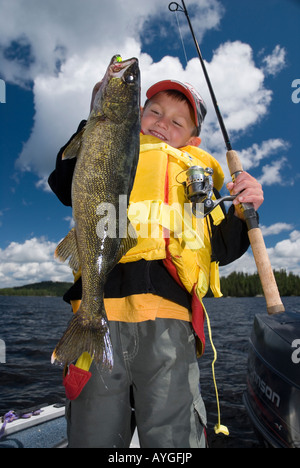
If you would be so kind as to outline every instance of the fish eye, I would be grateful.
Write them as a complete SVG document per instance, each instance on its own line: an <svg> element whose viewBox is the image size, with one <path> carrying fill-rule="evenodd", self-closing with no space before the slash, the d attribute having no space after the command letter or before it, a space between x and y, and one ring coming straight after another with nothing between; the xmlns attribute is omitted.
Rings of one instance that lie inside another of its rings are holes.
<svg viewBox="0 0 300 468"><path fill-rule="evenodd" d="M133 74L128 74L125 78L125 82L129 84L135 83L134 82L135 79Z"/></svg>

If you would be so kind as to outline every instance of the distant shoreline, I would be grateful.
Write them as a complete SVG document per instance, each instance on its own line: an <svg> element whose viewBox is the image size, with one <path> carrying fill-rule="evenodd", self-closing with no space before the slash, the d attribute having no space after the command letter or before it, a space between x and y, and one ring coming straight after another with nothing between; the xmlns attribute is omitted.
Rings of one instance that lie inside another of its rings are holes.
<svg viewBox="0 0 300 468"><path fill-rule="evenodd" d="M45 281L41 282L22 286L19 287L5 288L0 289L0 296L39 296L62 297L66 292L72 285L74 283L64 282L59 282Z"/></svg>

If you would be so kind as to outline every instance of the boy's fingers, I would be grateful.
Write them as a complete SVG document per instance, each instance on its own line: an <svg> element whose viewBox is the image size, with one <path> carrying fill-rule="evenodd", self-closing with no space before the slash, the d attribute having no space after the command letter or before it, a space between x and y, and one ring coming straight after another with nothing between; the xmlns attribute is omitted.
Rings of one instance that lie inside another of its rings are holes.
<svg viewBox="0 0 300 468"><path fill-rule="evenodd" d="M232 202L236 206L242 203L253 203L255 209L257 210L263 202L264 198L261 184L254 178L249 174L243 171L237 178L234 182L230 182L227 184L227 188L232 195L237 195L236 199Z"/></svg>
<svg viewBox="0 0 300 468"><path fill-rule="evenodd" d="M234 187L234 183L232 182L228 182L226 186L230 193L232 191Z"/></svg>

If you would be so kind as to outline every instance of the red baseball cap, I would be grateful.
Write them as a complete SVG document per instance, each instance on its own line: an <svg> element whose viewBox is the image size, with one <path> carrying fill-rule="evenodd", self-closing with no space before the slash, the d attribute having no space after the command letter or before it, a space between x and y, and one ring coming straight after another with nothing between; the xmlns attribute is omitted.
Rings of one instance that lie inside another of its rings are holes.
<svg viewBox="0 0 300 468"><path fill-rule="evenodd" d="M160 92L170 90L176 90L184 94L191 104L194 111L195 120L197 129L199 135L201 130L201 126L207 113L207 109L206 105L204 101L200 95L193 86L187 83L182 83L178 81L172 80L165 80L157 83L150 87L147 92L146 95L148 99L151 99L152 97Z"/></svg>

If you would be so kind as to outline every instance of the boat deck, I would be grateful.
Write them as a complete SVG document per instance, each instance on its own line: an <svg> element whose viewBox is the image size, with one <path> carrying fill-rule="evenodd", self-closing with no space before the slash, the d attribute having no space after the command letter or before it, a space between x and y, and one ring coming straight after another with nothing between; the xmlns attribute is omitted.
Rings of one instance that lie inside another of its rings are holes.
<svg viewBox="0 0 300 468"><path fill-rule="evenodd" d="M67 448L67 426L65 418L65 407L60 405L53 405L44 407L39 415L24 419L18 419L12 422L6 424L4 436L0 439L0 448ZM140 448L137 432L136 430L129 448ZM2 423L0 423L1 430Z"/></svg>
<svg viewBox="0 0 300 468"><path fill-rule="evenodd" d="M42 408L41 414L36 416L32 416L28 419L19 419L7 424L5 430L4 436L0 440L0 448L60 448L67 447L66 422L64 415L65 413L65 407L56 407L56 405L52 405Z"/></svg>

